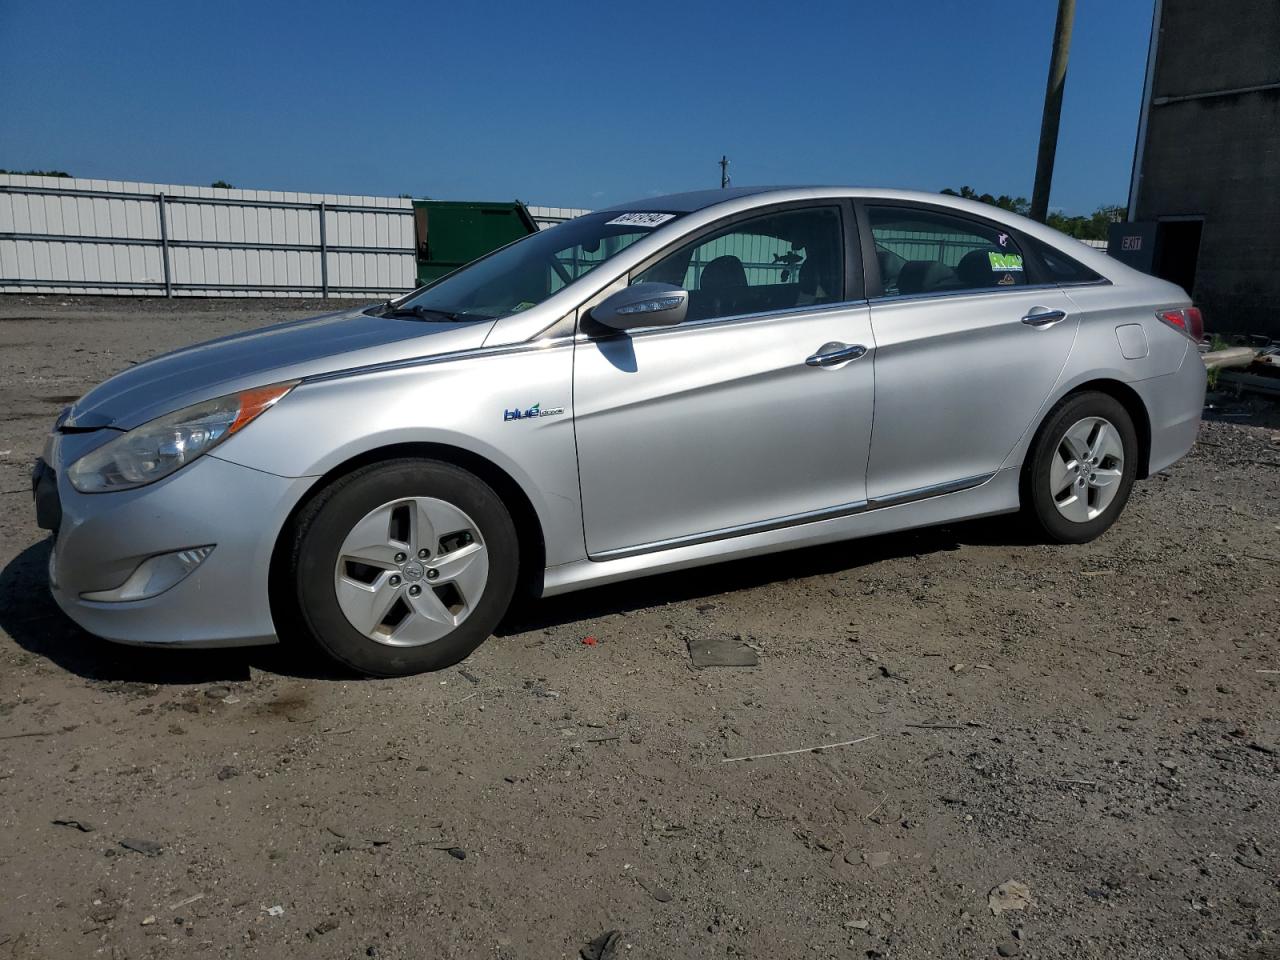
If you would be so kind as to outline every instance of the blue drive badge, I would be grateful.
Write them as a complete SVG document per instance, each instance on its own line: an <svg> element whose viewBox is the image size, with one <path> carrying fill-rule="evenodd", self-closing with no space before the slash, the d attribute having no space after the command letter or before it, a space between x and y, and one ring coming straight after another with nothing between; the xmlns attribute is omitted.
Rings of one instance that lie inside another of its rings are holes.
<svg viewBox="0 0 1280 960"><path fill-rule="evenodd" d="M564 407L554 407L542 409L540 403L536 403L528 408L504 409L503 422L531 419L537 419L564 414Z"/></svg>

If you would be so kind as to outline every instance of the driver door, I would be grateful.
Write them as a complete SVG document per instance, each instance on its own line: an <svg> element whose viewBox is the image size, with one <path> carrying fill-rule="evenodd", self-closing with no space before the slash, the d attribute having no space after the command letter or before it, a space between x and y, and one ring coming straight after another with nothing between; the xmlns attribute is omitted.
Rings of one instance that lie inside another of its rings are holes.
<svg viewBox="0 0 1280 960"><path fill-rule="evenodd" d="M590 557L604 559L727 537L852 512L863 505L871 428L873 342L868 308L861 298L861 278L848 275L858 256L852 220L846 207L834 204L788 207L714 228L630 276L631 282L658 280L677 283L690 291L689 313L682 325L579 338L575 348L574 405L586 545Z"/></svg>

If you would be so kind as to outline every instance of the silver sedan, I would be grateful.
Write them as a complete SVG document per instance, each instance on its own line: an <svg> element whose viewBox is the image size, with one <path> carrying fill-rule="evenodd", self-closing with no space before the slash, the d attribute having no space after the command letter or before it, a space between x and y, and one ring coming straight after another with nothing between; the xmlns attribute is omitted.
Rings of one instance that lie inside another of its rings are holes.
<svg viewBox="0 0 1280 960"><path fill-rule="evenodd" d="M727 189L655 198L593 213L521 240L396 301L197 344L128 369L92 390L60 416L33 475L38 518L55 536L48 573L59 605L88 630L121 643L214 646L267 643L296 630L345 667L371 676L409 673L454 664L490 635L519 588L545 595L733 558L1018 510L1046 540L1068 544L1095 539L1117 519L1136 481L1171 465L1193 445L1203 399L1202 320L1183 292L1030 220L957 198L885 189Z"/></svg>

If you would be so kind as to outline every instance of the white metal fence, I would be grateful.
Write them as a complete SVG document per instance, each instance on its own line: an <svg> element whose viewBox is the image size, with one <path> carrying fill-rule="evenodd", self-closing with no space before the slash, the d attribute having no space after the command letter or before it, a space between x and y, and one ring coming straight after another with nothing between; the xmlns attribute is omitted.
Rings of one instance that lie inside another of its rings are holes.
<svg viewBox="0 0 1280 960"><path fill-rule="evenodd" d="M530 215L540 229L545 229L566 221L591 212L591 209L538 206L526 205Z"/></svg>
<svg viewBox="0 0 1280 960"><path fill-rule="evenodd" d="M414 224L410 199L231 189L83 179L0 175L0 292L96 293L175 296L377 296L404 292L415 285Z"/></svg>

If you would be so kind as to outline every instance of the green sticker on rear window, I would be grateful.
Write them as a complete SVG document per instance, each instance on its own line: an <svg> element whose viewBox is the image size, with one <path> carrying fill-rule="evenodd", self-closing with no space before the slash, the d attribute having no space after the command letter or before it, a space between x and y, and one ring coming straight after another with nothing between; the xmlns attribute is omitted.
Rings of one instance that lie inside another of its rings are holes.
<svg viewBox="0 0 1280 960"><path fill-rule="evenodd" d="M1004 254L990 250L988 254L991 270L995 272L1023 272L1023 258L1017 254Z"/></svg>

